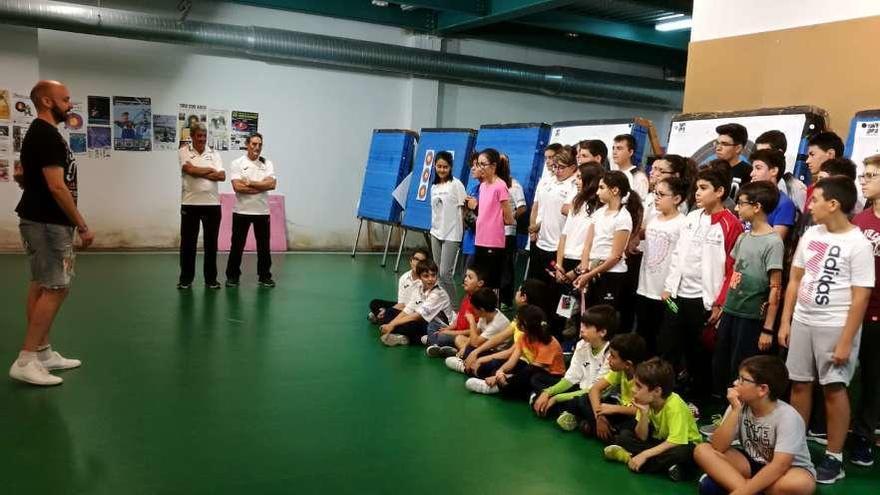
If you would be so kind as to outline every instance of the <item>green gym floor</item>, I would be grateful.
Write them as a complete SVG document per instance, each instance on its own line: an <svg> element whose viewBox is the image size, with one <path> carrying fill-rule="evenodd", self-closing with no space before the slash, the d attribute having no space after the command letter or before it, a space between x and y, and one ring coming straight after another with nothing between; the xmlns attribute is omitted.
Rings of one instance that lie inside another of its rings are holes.
<svg viewBox="0 0 880 495"><path fill-rule="evenodd" d="M464 493L543 494L696 493L695 483L676 484L659 477L630 474L624 466L602 461L600 444L534 418L526 405L468 393L463 386L464 377L448 371L440 360L428 360L420 348L384 348L365 318L369 298L395 296L396 274L380 267L377 256L291 254L274 256L276 290L256 288L255 257L247 255L240 289L205 290L199 279L191 292L176 291L177 254L87 254L79 256L74 287L54 326L53 344L59 351L85 361L81 369L63 372L64 385L46 390L0 378L0 493L108 494L379 493L459 494ZM22 339L27 271L23 255L1 255L0 260L0 329L0 364L7 366L15 357ZM880 467L868 469L847 465L847 478L833 487L820 487L820 493L852 495L878 493Z"/></svg>

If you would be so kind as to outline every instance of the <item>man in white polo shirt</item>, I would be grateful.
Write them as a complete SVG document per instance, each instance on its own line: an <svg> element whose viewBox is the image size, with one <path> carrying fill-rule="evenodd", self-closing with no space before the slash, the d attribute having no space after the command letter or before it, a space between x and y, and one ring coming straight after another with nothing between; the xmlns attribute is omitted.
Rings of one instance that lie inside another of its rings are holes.
<svg viewBox="0 0 880 495"><path fill-rule="evenodd" d="M226 286L231 288L239 285L241 259L250 225L253 224L257 247L258 269L258 282L261 287L274 287L275 283L271 277L270 236L270 215L268 199L269 191L276 189L276 181L273 162L261 156L264 138L258 133L252 133L247 140L247 154L233 161L230 168L230 176L236 195L236 201L233 211L233 223L231 245L226 272Z"/></svg>
<svg viewBox="0 0 880 495"><path fill-rule="evenodd" d="M207 146L207 130L203 124L197 123L190 128L191 144L181 147L179 151L182 178L180 268L178 289L190 289L195 275L196 252L200 223L203 229L204 257L204 278L206 287L217 290L221 287L217 279L217 270L216 259L221 213L218 184L226 179L220 154Z"/></svg>

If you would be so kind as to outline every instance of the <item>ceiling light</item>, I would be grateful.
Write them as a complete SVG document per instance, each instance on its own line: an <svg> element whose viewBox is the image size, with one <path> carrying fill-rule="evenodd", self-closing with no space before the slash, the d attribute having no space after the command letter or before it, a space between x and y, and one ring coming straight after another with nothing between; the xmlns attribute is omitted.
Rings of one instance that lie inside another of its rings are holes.
<svg viewBox="0 0 880 495"><path fill-rule="evenodd" d="M665 21L678 18L684 17L684 14L680 13L669 13L671 14L664 15L654 20L657 22Z"/></svg>
<svg viewBox="0 0 880 495"><path fill-rule="evenodd" d="M387 7L389 3L388 1L380 0L372 0L372 5L378 7Z"/></svg>
<svg viewBox="0 0 880 495"><path fill-rule="evenodd" d="M568 32L567 31L566 36L570 38L575 38L579 37L579 33L572 32Z"/></svg>
<svg viewBox="0 0 880 495"><path fill-rule="evenodd" d="M668 21L664 22L660 22L654 25L657 31L665 32L691 29L692 25L692 19L688 17L684 18Z"/></svg>

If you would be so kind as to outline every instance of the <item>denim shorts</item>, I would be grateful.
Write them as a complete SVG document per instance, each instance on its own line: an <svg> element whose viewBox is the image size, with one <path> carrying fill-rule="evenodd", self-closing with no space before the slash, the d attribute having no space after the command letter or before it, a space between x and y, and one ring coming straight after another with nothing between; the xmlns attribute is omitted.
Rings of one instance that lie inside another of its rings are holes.
<svg viewBox="0 0 880 495"><path fill-rule="evenodd" d="M63 289L69 287L74 271L75 257L73 247L74 234L75 228L70 226L35 222L21 219L19 227L24 247L28 255L31 271L31 281L39 283L41 287L52 289Z"/></svg>

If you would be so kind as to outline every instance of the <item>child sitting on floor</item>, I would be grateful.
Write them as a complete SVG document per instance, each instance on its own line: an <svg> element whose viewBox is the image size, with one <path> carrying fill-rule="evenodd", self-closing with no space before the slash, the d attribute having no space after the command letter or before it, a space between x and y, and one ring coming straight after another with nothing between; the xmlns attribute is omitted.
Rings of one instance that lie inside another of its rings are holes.
<svg viewBox="0 0 880 495"><path fill-rule="evenodd" d="M386 309L386 313L391 313L392 317L390 321L380 326L380 340L387 346L407 345L411 343L418 343L421 336L425 335L428 324L435 321L448 324L452 316L452 312L448 295L437 283L438 267L433 260L423 260L416 265L416 272L421 282L418 291L413 294L404 308L400 311L393 307Z"/></svg>
<svg viewBox="0 0 880 495"><path fill-rule="evenodd" d="M478 268L471 266L466 270L463 282L465 294L461 301L455 321L451 324L433 323L428 325L427 332L423 343L428 346L426 352L429 357L442 356L449 349L441 351L441 349L451 347L454 355L455 351L454 345L456 337L460 335L468 335L470 327L467 318L468 313L473 315L474 311L471 301L472 295L484 286L484 277Z"/></svg>
<svg viewBox="0 0 880 495"><path fill-rule="evenodd" d="M498 298L494 289L482 288L472 296L473 314L465 315L469 328L468 335L459 335L455 337L455 347L447 347L436 350L434 357L451 357L468 347L475 348L481 345L490 339L504 332L510 324L508 318L497 308Z"/></svg>
<svg viewBox="0 0 880 495"><path fill-rule="evenodd" d="M634 422L636 410L632 404L635 369L647 356L645 339L636 333L626 333L615 336L610 342L608 364L611 371L594 383L587 397L575 399L583 404L585 414L579 425L581 432L586 436L595 436L605 443L610 443L617 432ZM616 397L605 397L605 392L613 388L617 389Z"/></svg>
<svg viewBox="0 0 880 495"><path fill-rule="evenodd" d="M372 300L369 305L370 311L368 314L368 319L371 323L378 324L388 323L396 315L386 314L386 309L394 307L399 313L411 298L412 294L418 290L419 278L416 273L416 265L420 262L428 259L430 254L424 249L418 248L413 251L410 260L410 270L401 275L398 281L397 301L377 299Z"/></svg>

